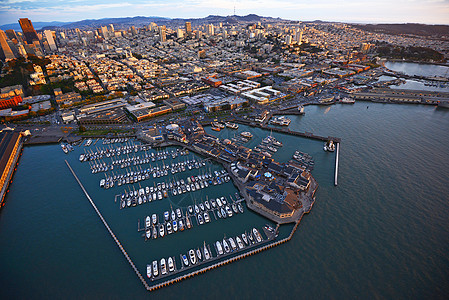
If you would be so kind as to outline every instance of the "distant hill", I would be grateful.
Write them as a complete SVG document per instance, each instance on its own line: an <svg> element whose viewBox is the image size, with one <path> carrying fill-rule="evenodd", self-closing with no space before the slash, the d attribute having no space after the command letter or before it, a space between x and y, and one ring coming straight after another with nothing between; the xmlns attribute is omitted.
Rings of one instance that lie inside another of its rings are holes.
<svg viewBox="0 0 449 300"><path fill-rule="evenodd" d="M358 24L354 24L351 26L358 28L368 31L373 32L378 32L398 35L402 34L407 35L414 35L432 37L444 37L449 38L449 25L431 25L411 23L404 24L363 24L365 25Z"/></svg>
<svg viewBox="0 0 449 300"><path fill-rule="evenodd" d="M38 30L39 30L44 27L50 27L48 26L54 27L63 26L61 25L70 24L67 22L62 22L55 21L51 22L32 22L35 29ZM0 27L1 30L7 30L12 29L16 31L21 31L21 28L19 23L17 22L15 23L14 23L2 25Z"/></svg>
<svg viewBox="0 0 449 300"><path fill-rule="evenodd" d="M161 17L153 17L135 16L137 17L115 18L91 19L84 20L70 23L64 24L60 26L55 26L58 27L68 29L78 28L80 29L95 28L103 26L110 24L118 25L118 27L124 26L125 27L134 26L138 26L147 25L152 22L162 22L160 21L166 22L172 19Z"/></svg>
<svg viewBox="0 0 449 300"><path fill-rule="evenodd" d="M96 28L110 24L112 24L118 29L123 28L127 28L131 26L141 27L153 22L157 23L158 25L165 24L174 24L183 25L186 21L190 21L194 25L210 23L231 23L247 22L251 23L262 22L278 22L283 20L279 18L265 17L252 14L244 16L239 16L235 15L231 16L224 16L212 15L202 18L183 19L179 18L173 19L169 18L152 16L148 17L142 16L118 18L89 19L73 22L32 22L36 30L54 29L71 29L78 28L82 30ZM8 24L0 26L1 30L13 29L18 31L22 31L18 22L15 24Z"/></svg>

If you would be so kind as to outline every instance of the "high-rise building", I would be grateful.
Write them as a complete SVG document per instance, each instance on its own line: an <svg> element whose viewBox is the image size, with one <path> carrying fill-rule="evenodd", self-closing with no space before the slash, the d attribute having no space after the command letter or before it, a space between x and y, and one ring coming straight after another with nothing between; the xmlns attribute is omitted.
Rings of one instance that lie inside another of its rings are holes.
<svg viewBox="0 0 449 300"><path fill-rule="evenodd" d="M113 24L109 24L108 26L108 28L109 26L108 31L112 34L115 32Z"/></svg>
<svg viewBox="0 0 449 300"><path fill-rule="evenodd" d="M209 36L213 36L214 34L214 26L213 24L209 24L207 27L207 33Z"/></svg>
<svg viewBox="0 0 449 300"><path fill-rule="evenodd" d="M33 44L33 42L38 41L39 41L39 39L37 33L34 28L31 21L29 19L25 18L21 18L20 20L19 18L19 23L22 29L23 34L25 37L26 42L29 44Z"/></svg>
<svg viewBox="0 0 449 300"><path fill-rule="evenodd" d="M295 34L295 40L300 46L302 43L302 34L303 34L302 30L298 30Z"/></svg>
<svg viewBox="0 0 449 300"><path fill-rule="evenodd" d="M292 36L290 35L286 35L285 38L285 42L287 45L291 44L292 40Z"/></svg>
<svg viewBox="0 0 449 300"><path fill-rule="evenodd" d="M100 29L101 33L101 36L105 39L107 39L109 37L108 32L108 30L106 26L102 26Z"/></svg>
<svg viewBox="0 0 449 300"><path fill-rule="evenodd" d="M81 32L79 28L76 28L75 31L80 42L81 40L82 42L82 39Z"/></svg>
<svg viewBox="0 0 449 300"><path fill-rule="evenodd" d="M184 34L183 36L183 32L182 29L178 28L177 31L177 38L183 38Z"/></svg>
<svg viewBox="0 0 449 300"><path fill-rule="evenodd" d="M0 57L2 60L6 60L15 59L15 57L7 41L7 37L4 31L2 30L0 30L0 42L1 50Z"/></svg>
<svg viewBox="0 0 449 300"><path fill-rule="evenodd" d="M17 36L15 31L12 29L10 29L5 31L6 36L12 41L16 43L20 41L19 40L18 36Z"/></svg>
<svg viewBox="0 0 449 300"><path fill-rule="evenodd" d="M166 30L165 26L160 26L159 29L159 39L161 42L165 42L166 40Z"/></svg>
<svg viewBox="0 0 449 300"><path fill-rule="evenodd" d="M185 30L187 34L187 35L191 34L192 31L191 22L185 22Z"/></svg>
<svg viewBox="0 0 449 300"><path fill-rule="evenodd" d="M360 47L360 51L364 53L367 53L369 50L371 46L369 43L362 43Z"/></svg>
<svg viewBox="0 0 449 300"><path fill-rule="evenodd" d="M48 30L45 30L44 33L46 39L49 47L51 51L56 51L57 49L57 47L54 40L52 31Z"/></svg>

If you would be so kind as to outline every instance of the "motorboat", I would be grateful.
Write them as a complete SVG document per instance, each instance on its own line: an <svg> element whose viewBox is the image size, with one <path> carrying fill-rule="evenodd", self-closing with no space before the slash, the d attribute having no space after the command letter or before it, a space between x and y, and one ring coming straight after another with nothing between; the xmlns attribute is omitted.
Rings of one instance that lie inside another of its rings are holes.
<svg viewBox="0 0 449 300"><path fill-rule="evenodd" d="M222 240L224 251L227 253L229 253L231 249L230 248L226 240L224 238L223 241Z"/></svg>
<svg viewBox="0 0 449 300"><path fill-rule="evenodd" d="M173 259L174 258L170 257L168 259L168 266L169 272L173 272L175 269Z"/></svg>
<svg viewBox="0 0 449 300"><path fill-rule="evenodd" d="M203 253L204 251L204 256L205 260L209 260L210 259L210 255L209 251L206 246L204 242Z"/></svg>
<svg viewBox="0 0 449 300"><path fill-rule="evenodd" d="M147 264L147 277L150 278L152 277L152 268L151 264Z"/></svg>
<svg viewBox="0 0 449 300"><path fill-rule="evenodd" d="M219 255L222 255L223 253L223 249L221 244L220 241L216 241L216 247Z"/></svg>
<svg viewBox="0 0 449 300"><path fill-rule="evenodd" d="M157 277L159 272L158 271L158 263L157 261L153 261L152 263L153 269L153 276L156 277Z"/></svg>
<svg viewBox="0 0 449 300"><path fill-rule="evenodd" d="M252 229L255 239L256 237L257 242L259 242L259 244L262 240L262 238L259 232L256 228L254 228Z"/></svg>
<svg viewBox="0 0 449 300"><path fill-rule="evenodd" d="M237 246L238 244L239 249L243 249L244 247L244 245L242 241L238 235L236 238Z"/></svg>
<svg viewBox="0 0 449 300"><path fill-rule="evenodd" d="M182 256L183 262L185 266L189 266L189 262L187 257L184 253Z"/></svg>
<svg viewBox="0 0 449 300"><path fill-rule="evenodd" d="M167 274L167 269L166 262L165 258L162 258L160 262L161 275L163 275Z"/></svg>
<svg viewBox="0 0 449 300"><path fill-rule="evenodd" d="M189 251L189 258L192 265L196 264L197 261L194 250L192 249L190 250Z"/></svg>

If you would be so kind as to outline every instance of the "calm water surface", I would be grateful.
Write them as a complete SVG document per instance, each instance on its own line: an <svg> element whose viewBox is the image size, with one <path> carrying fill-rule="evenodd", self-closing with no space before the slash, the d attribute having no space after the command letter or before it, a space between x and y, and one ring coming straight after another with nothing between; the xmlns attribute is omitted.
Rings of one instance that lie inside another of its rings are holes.
<svg viewBox="0 0 449 300"><path fill-rule="evenodd" d="M329 107L307 106L306 115L292 117L291 129L342 138L341 148L339 186L333 187L334 155L323 151L321 142L272 133L285 144L275 156L275 160L288 161L296 148L315 157L316 166L313 173L320 185L312 212L304 218L292 240L280 246L149 294L145 290L102 224L64 163L64 159L68 160L114 231L141 272L145 273L146 263L162 257L176 256L192 247L237 234L256 226L260 228L268 221L249 211L229 219L217 221L154 241L145 242L137 231L137 221L154 212L160 213L173 207L185 207L191 203L213 197L232 194L236 191L231 183L206 189L198 193L122 210L114 202L114 195L124 189L99 190L98 182L102 175L91 175L87 165L77 162L83 147L77 147L73 153L65 156L58 145L31 147L25 148L7 198L7 202L0 214L0 276L2 280L1 298L125 298L162 297L172 299L211 298L241 298L368 299L377 298L400 299L445 299L449 291L449 171L449 111L427 106L377 104L360 102L353 105L336 105ZM237 132L248 130L255 135L249 146L255 145L270 132L241 126ZM223 138L233 136L237 131L224 130L216 134ZM207 170L221 169L219 165L209 164ZM152 184L151 180L140 184Z"/></svg>

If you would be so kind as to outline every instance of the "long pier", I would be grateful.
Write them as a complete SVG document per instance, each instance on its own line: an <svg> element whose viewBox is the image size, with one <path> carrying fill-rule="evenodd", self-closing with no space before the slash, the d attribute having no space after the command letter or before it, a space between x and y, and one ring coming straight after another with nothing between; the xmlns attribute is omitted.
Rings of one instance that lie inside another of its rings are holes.
<svg viewBox="0 0 449 300"><path fill-rule="evenodd" d="M340 143L337 143L336 150L336 155L335 170L334 181L334 185L337 186L338 184L338 175L339 159L339 155Z"/></svg>
<svg viewBox="0 0 449 300"><path fill-rule="evenodd" d="M235 119L234 122L237 123L244 125L261 128L267 130L271 130L275 132L283 133L297 136L309 138L324 141L332 140L335 144L341 142L341 138L328 136L328 137L321 136L308 132L300 132L291 130L287 128L269 127L268 126L253 122L240 120Z"/></svg>
<svg viewBox="0 0 449 300"><path fill-rule="evenodd" d="M80 186L87 198L105 226L119 248L125 257L144 286L147 290L150 290L150 287L145 280L125 250L107 223L91 198L80 181L68 162L66 159L65 162L76 180Z"/></svg>

